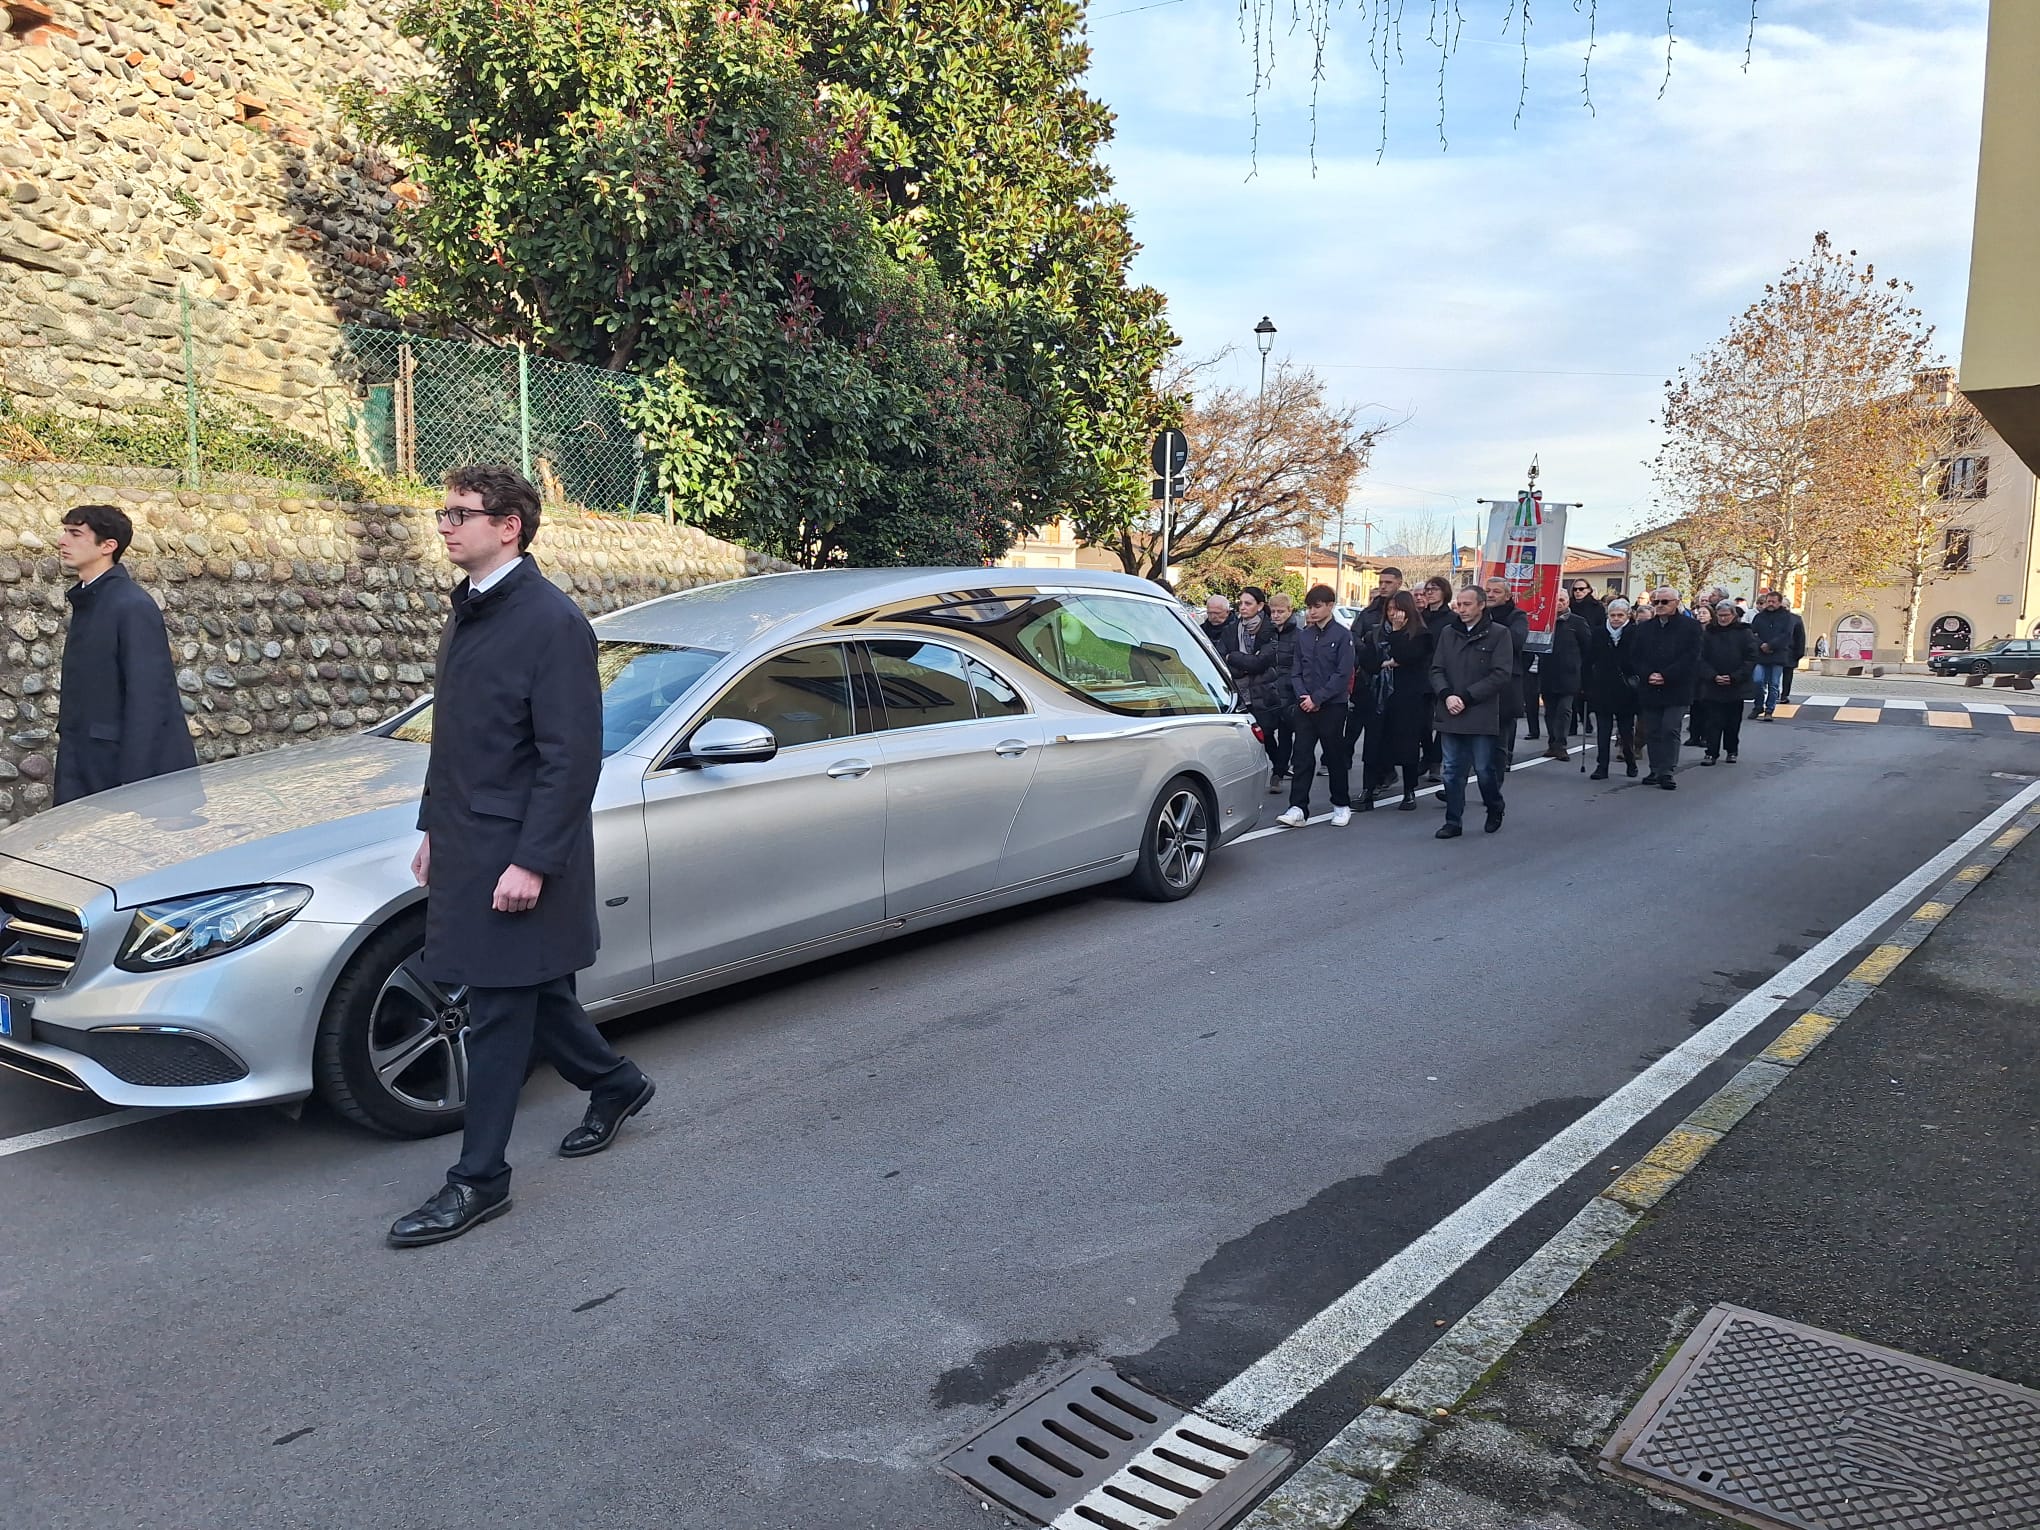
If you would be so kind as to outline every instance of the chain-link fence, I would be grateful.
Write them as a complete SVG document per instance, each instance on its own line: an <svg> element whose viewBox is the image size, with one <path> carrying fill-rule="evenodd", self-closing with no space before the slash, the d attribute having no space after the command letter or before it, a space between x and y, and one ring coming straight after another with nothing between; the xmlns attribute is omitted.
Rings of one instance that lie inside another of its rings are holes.
<svg viewBox="0 0 2040 1530"><path fill-rule="evenodd" d="M430 339L379 326L281 323L274 312L203 298L182 287L173 293L111 293L44 324L34 343L0 347L0 461L78 462L112 469L171 470L189 487L214 486L242 477L339 486L363 492L435 488L449 468L476 461L510 462L532 478L548 501L625 515L661 512L653 465L624 413L639 384L630 374L559 362L519 347ZM30 334L31 324L6 313L12 327Z"/></svg>

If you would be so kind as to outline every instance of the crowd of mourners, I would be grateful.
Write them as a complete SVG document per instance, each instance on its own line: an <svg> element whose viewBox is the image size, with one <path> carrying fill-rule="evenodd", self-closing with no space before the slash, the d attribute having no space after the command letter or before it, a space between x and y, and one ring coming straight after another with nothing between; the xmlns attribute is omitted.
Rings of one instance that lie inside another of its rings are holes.
<svg viewBox="0 0 2040 1530"><path fill-rule="evenodd" d="M1441 785L1446 817L1437 838L1461 836L1469 775L1478 783L1489 834L1505 820L1502 780L1514 762L1519 727L1553 759L1569 759L1571 737L1592 737L1595 781L1608 779L1614 759L1645 785L1674 790L1683 746L1701 749L1703 766L1738 763L1744 720L1769 720L1790 696L1792 674L1806 654L1805 626L1776 590L1764 591L1753 615L1720 587L1686 607L1674 589L1658 588L1637 608L1622 597L1598 598L1584 579L1561 591L1549 648L1531 648L1528 619L1502 578L1458 589L1442 575L1405 589L1400 569L1384 568L1372 600L1346 625L1337 620L1335 592L1321 583L1309 589L1300 619L1286 594L1247 586L1235 610L1222 594L1208 598L1203 630L1225 663L1269 753L1271 794L1287 791L1290 803L1277 821L1294 828L1306 822L1315 773L1328 775L1332 824L1342 827L1400 786L1400 810L1414 810L1420 781Z"/></svg>

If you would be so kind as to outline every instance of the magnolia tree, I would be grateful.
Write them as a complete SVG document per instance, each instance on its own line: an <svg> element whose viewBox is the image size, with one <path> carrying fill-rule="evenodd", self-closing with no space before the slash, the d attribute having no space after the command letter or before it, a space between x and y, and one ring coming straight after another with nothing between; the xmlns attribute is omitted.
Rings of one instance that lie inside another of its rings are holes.
<svg viewBox="0 0 2040 1530"><path fill-rule="evenodd" d="M1890 560L1878 514L1886 502L1893 451L1889 418L1872 408L1879 400L1907 394L1929 359L1932 329L1910 303L1911 286L1885 277L1818 233L1811 254L1794 264L1736 319L1726 334L1668 383L1661 418L1664 434L1654 465L1662 503L1701 525L1729 559L1753 567L1761 584L1781 587L1803 570L1819 581L1855 586L1874 580Z"/></svg>

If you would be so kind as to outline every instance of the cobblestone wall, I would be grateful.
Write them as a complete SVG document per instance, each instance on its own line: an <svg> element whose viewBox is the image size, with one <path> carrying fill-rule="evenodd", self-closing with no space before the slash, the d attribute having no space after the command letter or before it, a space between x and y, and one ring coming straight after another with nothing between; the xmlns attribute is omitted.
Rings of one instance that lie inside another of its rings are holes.
<svg viewBox="0 0 2040 1530"><path fill-rule="evenodd" d="M415 190L399 171L339 126L333 94L348 79L387 84L421 67L421 54L394 29L394 7L365 0L0 0L0 385L36 406L86 412L160 395L179 372L178 285L199 301L197 324L210 386L241 394L301 429L323 434L339 323L375 312L393 272L389 213Z"/></svg>
<svg viewBox="0 0 2040 1530"><path fill-rule="evenodd" d="M427 690L454 575L434 537L428 506L277 497L254 484L242 492L189 493L169 484L97 483L72 471L0 478L0 823L16 821L50 802L67 577L54 556L62 511L86 501L119 504L135 522L137 536L123 562L164 608L182 699L201 762L222 759L299 739L346 733L387 717ZM547 512L534 553L549 574L592 615L690 586L785 566L691 528L654 521Z"/></svg>

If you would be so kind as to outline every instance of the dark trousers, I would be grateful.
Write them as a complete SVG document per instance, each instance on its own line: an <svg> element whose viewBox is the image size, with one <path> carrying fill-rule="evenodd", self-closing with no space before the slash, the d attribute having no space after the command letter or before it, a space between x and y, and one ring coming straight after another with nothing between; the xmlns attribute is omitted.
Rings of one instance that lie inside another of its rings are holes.
<svg viewBox="0 0 2040 1530"><path fill-rule="evenodd" d="M1343 734L1349 773L1355 761L1364 759L1364 740L1375 719L1371 688L1366 688L1363 680L1362 687L1356 687L1354 699L1346 706L1347 715Z"/></svg>
<svg viewBox="0 0 2040 1530"><path fill-rule="evenodd" d="M1609 766L1611 740L1619 740L1621 757L1625 764L1634 759L1633 740L1636 723L1635 710L1618 711L1604 705L1596 716L1596 733L1597 765L1604 769Z"/></svg>
<svg viewBox="0 0 2040 1530"><path fill-rule="evenodd" d="M1483 804L1489 813L1501 813L1505 806L1500 782L1503 772L1499 742L1493 735L1441 734L1444 748L1442 796L1445 804L1445 824L1456 826L1462 823L1469 767L1477 779Z"/></svg>
<svg viewBox="0 0 2040 1530"><path fill-rule="evenodd" d="M1793 682L1797 667L1795 663L1787 662L1783 667L1780 688L1780 699L1788 703L1791 698Z"/></svg>
<svg viewBox="0 0 2040 1530"><path fill-rule="evenodd" d="M1539 705L1541 693L1535 689L1535 679L1526 679L1518 682L1524 686L1526 692L1524 700L1523 714L1527 722L1525 737L1535 740L1539 735Z"/></svg>
<svg viewBox="0 0 2040 1530"><path fill-rule="evenodd" d="M511 1173L505 1156L522 1087L535 1049L567 1080L582 1090L600 1094L633 1093L642 1086L642 1073L613 1049L587 1017L576 996L572 975L533 987L468 989L469 1025L466 1037L468 1088L462 1155L447 1178L492 1195L507 1191Z"/></svg>
<svg viewBox="0 0 2040 1530"><path fill-rule="evenodd" d="M1707 755L1717 755L1725 751L1730 754L1738 753L1743 713L1741 700L1710 700L1696 703L1699 729Z"/></svg>
<svg viewBox="0 0 2040 1530"><path fill-rule="evenodd" d="M1573 698L1569 695L1547 695L1543 698L1545 713L1546 730L1551 746L1562 750L1572 731L1572 712Z"/></svg>
<svg viewBox="0 0 2040 1530"><path fill-rule="evenodd" d="M1684 718L1685 703L1659 707L1644 706L1640 710L1641 727L1648 756L1649 775L1668 778L1676 774L1681 746L1681 726Z"/></svg>
<svg viewBox="0 0 2040 1530"><path fill-rule="evenodd" d="M1290 769L1293 738L1286 707L1258 706L1252 709L1252 716L1262 735L1263 744L1274 775L1286 775Z"/></svg>
<svg viewBox="0 0 2040 1530"><path fill-rule="evenodd" d="M1289 805L1308 810L1318 755L1322 754L1330 779L1330 803L1335 807L1350 806L1349 781L1351 743L1347 736L1348 704L1338 701L1310 713L1297 706L1291 712L1294 735L1293 771Z"/></svg>

